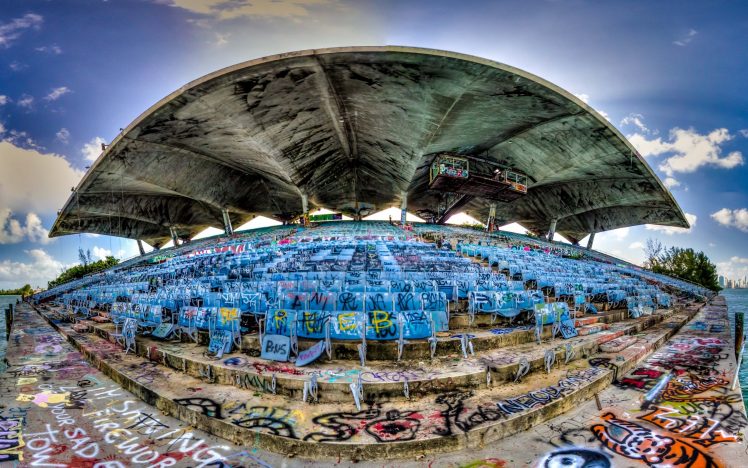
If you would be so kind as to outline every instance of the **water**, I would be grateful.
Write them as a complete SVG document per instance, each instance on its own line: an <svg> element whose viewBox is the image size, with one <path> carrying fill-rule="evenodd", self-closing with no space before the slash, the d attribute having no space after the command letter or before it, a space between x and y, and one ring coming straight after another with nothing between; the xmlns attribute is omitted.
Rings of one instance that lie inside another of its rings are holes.
<svg viewBox="0 0 748 468"><path fill-rule="evenodd" d="M5 357L7 346L6 335L5 314L8 304L15 304L18 299L20 299L20 296L0 296L0 372L4 371L6 367L5 361Z"/></svg>
<svg viewBox="0 0 748 468"><path fill-rule="evenodd" d="M748 289L725 289L720 293L726 297L728 305L730 324L731 329L734 333L734 321L735 313L741 311L744 313L744 324L745 330L748 330ZM744 403L748 402L748 355L744 354L742 364L739 373L739 381L742 392ZM748 350L744 345L744 353ZM748 411L748 404L745 409Z"/></svg>

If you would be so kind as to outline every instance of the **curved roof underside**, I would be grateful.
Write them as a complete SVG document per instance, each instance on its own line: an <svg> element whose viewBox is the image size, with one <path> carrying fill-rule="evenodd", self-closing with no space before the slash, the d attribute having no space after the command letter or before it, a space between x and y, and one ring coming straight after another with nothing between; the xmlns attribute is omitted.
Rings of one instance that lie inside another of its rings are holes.
<svg viewBox="0 0 748 468"><path fill-rule="evenodd" d="M226 68L190 83L160 101L128 126L95 162L58 216L50 236L88 232L138 238L158 246L169 240L169 226L174 226L180 236L191 236L209 226L222 226L222 208L228 209L235 226L258 214L285 219L302 212L302 193L308 196L309 208L324 207L350 214L362 206L376 211L399 203L406 190L409 211L436 210L440 194L428 190L428 167L437 153L456 153L519 170L530 177L528 195L511 203L498 203L496 215L500 222L518 222L537 233L548 230L552 219L557 218L557 231L571 240L579 240L589 233L646 223L685 227L689 226L677 203L643 159L610 123L568 92L524 71L492 61L444 51L398 47L355 47L295 52L259 59ZM462 209L482 220L488 215L490 200L474 199Z"/></svg>

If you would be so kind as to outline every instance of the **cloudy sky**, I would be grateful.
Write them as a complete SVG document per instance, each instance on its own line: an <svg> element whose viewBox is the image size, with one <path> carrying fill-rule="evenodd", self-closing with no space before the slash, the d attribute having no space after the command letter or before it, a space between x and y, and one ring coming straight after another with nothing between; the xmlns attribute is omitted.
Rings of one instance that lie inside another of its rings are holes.
<svg viewBox="0 0 748 468"><path fill-rule="evenodd" d="M599 1L569 0L525 1L474 1L208 0L3 0L0 15L0 288L24 284L43 285L64 267L77 262L77 248L90 249L95 257L111 254L126 258L138 252L134 241L104 236L78 235L49 240L45 234L76 183L107 142L150 105L187 82L222 67L261 56L300 49L353 45L407 45L451 50L480 56L528 70L576 94L602 113L631 140L672 191L693 225L688 231L649 226L625 228L596 236L595 247L636 262L643 260L642 245L651 237L666 244L703 249L719 266L721 272L734 277L748 274L748 92L748 4L740 1Z"/></svg>

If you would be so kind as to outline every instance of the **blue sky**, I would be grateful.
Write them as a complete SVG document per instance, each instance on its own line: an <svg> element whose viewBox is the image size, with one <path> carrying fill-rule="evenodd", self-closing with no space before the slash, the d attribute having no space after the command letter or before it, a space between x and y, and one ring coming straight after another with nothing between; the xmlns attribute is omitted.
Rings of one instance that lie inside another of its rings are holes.
<svg viewBox="0 0 748 468"><path fill-rule="evenodd" d="M736 1L447 1L225 0L2 0L0 22L0 288L24 284L43 285L62 268L77 262L77 248L91 249L95 256L110 253L127 257L137 253L134 241L104 236L75 235L51 240L45 238L58 210L101 147L150 105L185 83L219 68L265 55L300 49L353 45L408 45L451 50L485 57L530 71L582 97L625 133L669 187L693 224L688 232L645 226L626 228L596 236L595 247L637 262L643 259L641 246L648 238L705 251L725 274L736 278L748 274L748 174L748 47L748 3Z"/></svg>

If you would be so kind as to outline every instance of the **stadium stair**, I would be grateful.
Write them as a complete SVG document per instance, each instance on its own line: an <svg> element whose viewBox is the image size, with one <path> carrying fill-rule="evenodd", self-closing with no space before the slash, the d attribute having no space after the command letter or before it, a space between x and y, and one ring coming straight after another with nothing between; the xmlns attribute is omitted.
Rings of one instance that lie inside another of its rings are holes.
<svg viewBox="0 0 748 468"><path fill-rule="evenodd" d="M51 308L43 307L38 311L97 367L128 390L168 414L233 442L305 458L323 457L359 460L408 457L477 447L527 429L559 415L592 397L659 347L697 313L702 304L695 303L630 320L625 309L577 318L579 329L608 328L569 339L550 339L551 326L544 327L542 344L536 343L533 329L467 328L459 315L452 318L449 335L438 338L436 357L432 360L425 339L407 342L401 361L396 361L397 342L369 342L366 365L361 368L355 344L334 342L332 360L322 360L305 367L259 359L257 336L245 336L241 352L224 355L219 361L206 356L204 345L159 341L139 334L135 354L126 354L113 341L113 325L84 321L77 332L72 325L55 319ZM302 401L305 385L314 373L318 376L317 398L307 395L307 402ZM460 334L470 333L475 354L463 358ZM528 373L515 383L519 362L527 359ZM358 408L353 397L360 379L362 386ZM300 350L314 342L299 340ZM567 346L574 351L566 363Z"/></svg>

